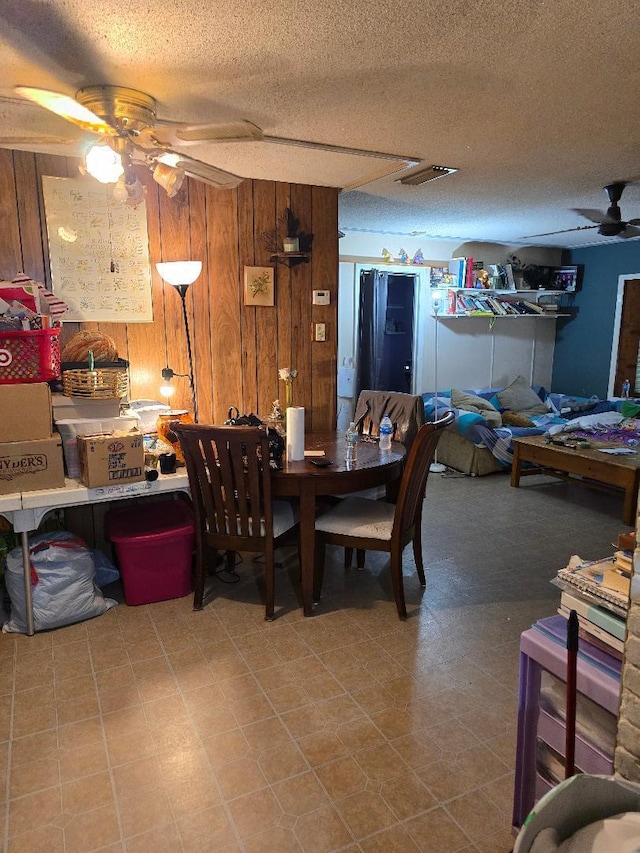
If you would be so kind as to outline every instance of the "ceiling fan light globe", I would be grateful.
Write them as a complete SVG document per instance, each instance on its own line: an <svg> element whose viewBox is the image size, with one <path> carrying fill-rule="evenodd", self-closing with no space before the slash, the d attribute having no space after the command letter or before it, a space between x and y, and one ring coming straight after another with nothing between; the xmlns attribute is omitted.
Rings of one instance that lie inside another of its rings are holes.
<svg viewBox="0 0 640 853"><path fill-rule="evenodd" d="M84 163L86 172L100 182L105 184L112 183L116 183L124 173L124 169L120 154L112 149L111 146L105 143L99 143L91 146L86 153Z"/></svg>
<svg viewBox="0 0 640 853"><path fill-rule="evenodd" d="M169 197L174 197L180 189L183 183L185 176L184 171L178 168L175 168L164 163L157 163L153 171L153 178L165 191Z"/></svg>

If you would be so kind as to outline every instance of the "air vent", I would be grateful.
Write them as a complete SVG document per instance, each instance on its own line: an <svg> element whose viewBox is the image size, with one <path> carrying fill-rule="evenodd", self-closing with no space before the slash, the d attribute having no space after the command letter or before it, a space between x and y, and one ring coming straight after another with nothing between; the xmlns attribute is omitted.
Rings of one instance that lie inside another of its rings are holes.
<svg viewBox="0 0 640 853"><path fill-rule="evenodd" d="M455 168L434 165L422 168L396 180L396 182L406 185L415 186L431 181L444 176L452 174L459 171Z"/></svg>

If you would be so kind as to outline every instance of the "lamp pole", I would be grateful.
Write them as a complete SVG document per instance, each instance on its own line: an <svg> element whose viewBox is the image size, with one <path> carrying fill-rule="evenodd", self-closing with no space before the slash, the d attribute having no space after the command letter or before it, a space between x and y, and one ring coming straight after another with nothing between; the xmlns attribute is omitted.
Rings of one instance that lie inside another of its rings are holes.
<svg viewBox="0 0 640 853"><path fill-rule="evenodd" d="M194 421L198 424L198 413L197 398L195 390L192 350L191 341L186 304L186 294L190 285L180 284L176 288L181 298L186 337L189 367L189 377L194 413Z"/></svg>
<svg viewBox="0 0 640 853"><path fill-rule="evenodd" d="M438 327L439 323L438 318L439 311L442 305L443 295L441 291L436 290L432 292L432 304L433 308L435 325L434 334L434 381L435 385L434 406L434 421L438 420ZM437 446L434 455L434 460L430 466L430 472L437 473L442 473L447 470L445 465L437 461Z"/></svg>

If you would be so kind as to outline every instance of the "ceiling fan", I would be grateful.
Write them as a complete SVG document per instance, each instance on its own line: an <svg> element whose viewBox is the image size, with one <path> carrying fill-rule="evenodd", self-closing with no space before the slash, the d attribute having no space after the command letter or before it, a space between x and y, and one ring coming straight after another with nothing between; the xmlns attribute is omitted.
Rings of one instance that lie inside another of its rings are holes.
<svg viewBox="0 0 640 853"><path fill-rule="evenodd" d="M585 218L596 224L580 226L573 228L527 236L521 239L526 239L576 231L598 228L597 233L603 236L627 238L640 236L640 218L624 221L618 204L627 182L615 182L603 187L610 203L606 213L597 210L587 209L573 209Z"/></svg>
<svg viewBox="0 0 640 853"><path fill-rule="evenodd" d="M33 87L17 87L15 91L19 98L32 102L58 115L97 138L86 152L83 169L102 183L116 183L116 198L119 190L123 200L140 201L145 191L131 167L140 163L151 169L154 178L170 196L175 195L186 175L219 188L231 188L237 186L243 178L188 156L181 151L181 147L203 142L227 142L261 140L263 136L261 129L247 121L201 124L172 123L157 119L155 98L139 91L119 86L100 85L81 88L73 98L63 94ZM33 137L32 141L48 143L49 139ZM0 139L0 144L10 144L12 140Z"/></svg>

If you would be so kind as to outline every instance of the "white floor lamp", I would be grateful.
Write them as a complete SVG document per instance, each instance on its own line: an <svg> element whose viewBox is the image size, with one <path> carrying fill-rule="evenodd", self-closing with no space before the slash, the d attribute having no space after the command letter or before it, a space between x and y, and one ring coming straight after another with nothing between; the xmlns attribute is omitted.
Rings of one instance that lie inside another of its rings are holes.
<svg viewBox="0 0 640 853"><path fill-rule="evenodd" d="M438 420L438 328L439 324L438 315L442 308L445 296L445 292L437 287L431 290L432 307L435 324L434 335L434 381L435 385L434 404L434 421ZM434 460L430 466L430 472L437 473L442 473L446 471L445 465L437 461L437 447L434 453Z"/></svg>

